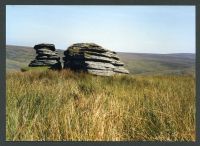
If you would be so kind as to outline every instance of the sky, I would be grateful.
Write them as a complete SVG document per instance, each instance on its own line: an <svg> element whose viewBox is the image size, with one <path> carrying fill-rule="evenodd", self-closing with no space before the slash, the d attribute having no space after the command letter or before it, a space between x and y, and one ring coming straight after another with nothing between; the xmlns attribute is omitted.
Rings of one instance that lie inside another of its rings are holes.
<svg viewBox="0 0 200 146"><path fill-rule="evenodd" d="M80 5L72 6L62 6L34 5L36 6L26 5L22 6L18 5L6 5L6 45L33 46L40 43L51 43L55 44L56 48L66 50L71 45L75 43L95 43L113 51L120 52L149 53L195 53L195 6L78 6Z"/></svg>

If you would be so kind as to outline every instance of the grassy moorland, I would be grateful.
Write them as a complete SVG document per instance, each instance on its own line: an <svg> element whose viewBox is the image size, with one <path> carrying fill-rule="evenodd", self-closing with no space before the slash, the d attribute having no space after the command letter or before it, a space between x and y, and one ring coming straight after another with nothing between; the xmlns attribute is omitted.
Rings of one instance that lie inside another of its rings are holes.
<svg viewBox="0 0 200 146"><path fill-rule="evenodd" d="M82 73L74 73L67 70L65 71L39 71L17 72L8 73L6 79L7 87L6 91L7 95L6 102L6 140L45 140L49 141L70 140L82 140L86 141L90 140L121 141L125 140L140 141L195 141L195 77L191 75L176 75L148 76L137 76L127 75L123 76L103 77L90 75Z"/></svg>
<svg viewBox="0 0 200 146"><path fill-rule="evenodd" d="M129 53L117 52L122 62L124 62L126 68L129 70L131 74L135 74L139 75L139 74L148 75L161 74L159 75L172 74L194 74L195 66L195 54L187 53L165 54L157 54L135 53ZM7 45L6 48L6 71L11 72L9 71L14 71L19 70L24 67L27 67L30 62L30 61L34 59L36 55L35 50L31 47L19 46ZM63 52L65 50L61 50L57 49L58 53L61 58L64 57ZM62 58L61 61L62 63Z"/></svg>

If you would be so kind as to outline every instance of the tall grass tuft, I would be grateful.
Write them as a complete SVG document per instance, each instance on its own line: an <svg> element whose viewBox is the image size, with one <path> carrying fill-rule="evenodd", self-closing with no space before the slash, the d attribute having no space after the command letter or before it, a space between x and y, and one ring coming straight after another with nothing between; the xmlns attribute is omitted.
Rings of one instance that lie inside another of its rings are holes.
<svg viewBox="0 0 200 146"><path fill-rule="evenodd" d="M7 74L6 103L6 140L11 141L58 141L62 140L67 141L73 140L84 141L130 141L195 141L195 80L194 76L178 76L174 75L162 76L136 76L127 75L121 76L103 77L91 75L83 73L75 73L69 70L63 71L43 71L17 72Z"/></svg>

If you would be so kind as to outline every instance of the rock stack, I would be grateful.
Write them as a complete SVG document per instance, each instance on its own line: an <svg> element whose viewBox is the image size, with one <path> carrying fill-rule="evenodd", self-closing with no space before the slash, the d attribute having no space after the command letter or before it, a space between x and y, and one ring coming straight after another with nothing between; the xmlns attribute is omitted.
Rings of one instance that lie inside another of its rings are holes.
<svg viewBox="0 0 200 146"><path fill-rule="evenodd" d="M124 65L120 60L116 53L116 52L111 51L107 50L96 44L90 43L79 43L71 46L65 51L64 52L65 57L63 57L64 63L64 68L69 68L73 70L84 71L85 71L92 74L106 76L110 76L116 74L127 74L130 72L124 68Z"/></svg>
<svg viewBox="0 0 200 146"><path fill-rule="evenodd" d="M32 62L28 65L31 67L36 67L47 66L51 68L52 69L60 69L62 68L60 60L60 56L59 58L58 54L55 50L55 46L52 44L37 44L39 45L35 45L34 48L36 51L37 55L35 59L36 60L30 61Z"/></svg>

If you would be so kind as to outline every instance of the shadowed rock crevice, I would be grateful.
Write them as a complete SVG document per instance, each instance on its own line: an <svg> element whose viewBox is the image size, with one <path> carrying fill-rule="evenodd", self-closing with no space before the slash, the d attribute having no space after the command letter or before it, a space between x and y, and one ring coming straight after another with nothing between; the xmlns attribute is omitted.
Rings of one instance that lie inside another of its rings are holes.
<svg viewBox="0 0 200 146"><path fill-rule="evenodd" d="M78 43L69 47L64 53L65 57L63 58L64 62L64 68L69 68L73 70L80 71L85 71L92 74L106 76L110 76L116 74L127 74L130 72L124 68L124 64L120 61L120 59L116 53L116 52L111 51L100 46L96 44L92 43Z"/></svg>
<svg viewBox="0 0 200 146"><path fill-rule="evenodd" d="M39 45L35 45L34 48L36 51L37 56L36 56L35 60L31 61L31 64L30 62L29 67L38 67L47 66L51 68L52 69L62 69L61 63L60 61L60 57L59 57L57 52L54 50L56 50L54 45L52 44L37 44Z"/></svg>

